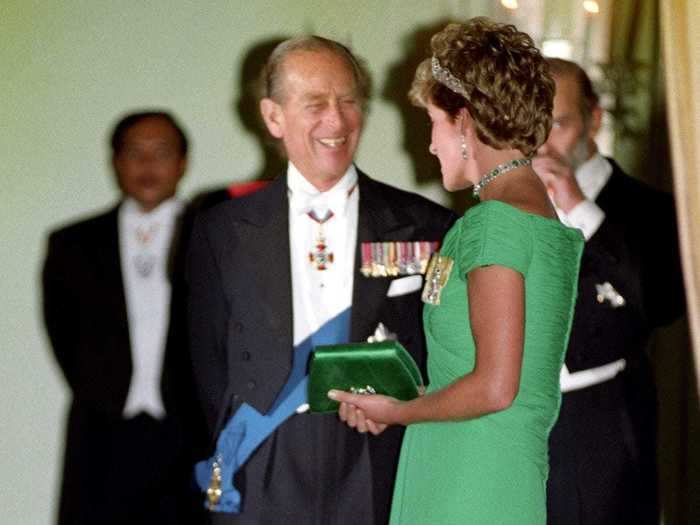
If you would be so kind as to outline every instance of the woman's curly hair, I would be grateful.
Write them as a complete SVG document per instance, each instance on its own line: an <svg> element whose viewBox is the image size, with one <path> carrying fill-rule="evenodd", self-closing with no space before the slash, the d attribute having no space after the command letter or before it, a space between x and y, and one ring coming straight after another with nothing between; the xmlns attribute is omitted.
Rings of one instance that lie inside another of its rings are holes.
<svg viewBox="0 0 700 525"><path fill-rule="evenodd" d="M472 18L464 24L451 24L431 38L432 52L442 69L448 70L459 82L466 96L455 92L435 79L432 73L431 59L424 60L418 68L408 97L415 104L422 107L431 102L455 119L462 108L466 108L473 120L478 138L484 143L498 149L517 149L530 157L547 138L552 124L552 111L555 86L546 61L528 34L518 31L514 25L496 23L484 17Z"/></svg>

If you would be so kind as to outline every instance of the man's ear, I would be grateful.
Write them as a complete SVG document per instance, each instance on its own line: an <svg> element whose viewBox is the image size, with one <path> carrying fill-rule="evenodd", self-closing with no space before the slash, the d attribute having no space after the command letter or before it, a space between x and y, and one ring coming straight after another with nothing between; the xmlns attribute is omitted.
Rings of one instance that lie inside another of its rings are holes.
<svg viewBox="0 0 700 525"><path fill-rule="evenodd" d="M589 140L594 140L602 124L603 110L600 106L595 106L591 111L589 132L588 136Z"/></svg>
<svg viewBox="0 0 700 525"><path fill-rule="evenodd" d="M184 155L183 155L180 160L179 165L179 172L178 181L182 179L186 172L188 164L188 160L186 156Z"/></svg>
<svg viewBox="0 0 700 525"><path fill-rule="evenodd" d="M260 102L260 109L262 117L271 135L278 139L282 139L284 135L284 116L281 110L281 106L269 98L263 98Z"/></svg>

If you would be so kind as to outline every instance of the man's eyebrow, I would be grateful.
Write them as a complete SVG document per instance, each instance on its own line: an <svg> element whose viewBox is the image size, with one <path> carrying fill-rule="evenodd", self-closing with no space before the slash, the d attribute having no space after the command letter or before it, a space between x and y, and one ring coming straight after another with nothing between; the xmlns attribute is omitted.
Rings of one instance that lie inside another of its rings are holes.
<svg viewBox="0 0 700 525"><path fill-rule="evenodd" d="M324 101L329 98L327 93L319 92L312 92L310 93L306 93L300 98L304 102L319 102ZM337 94L337 98L340 99L355 98L358 96L354 90L349 90L349 91Z"/></svg>
<svg viewBox="0 0 700 525"><path fill-rule="evenodd" d="M302 101L320 101L326 98L326 97L327 96L320 92L308 92L304 94L301 96Z"/></svg>

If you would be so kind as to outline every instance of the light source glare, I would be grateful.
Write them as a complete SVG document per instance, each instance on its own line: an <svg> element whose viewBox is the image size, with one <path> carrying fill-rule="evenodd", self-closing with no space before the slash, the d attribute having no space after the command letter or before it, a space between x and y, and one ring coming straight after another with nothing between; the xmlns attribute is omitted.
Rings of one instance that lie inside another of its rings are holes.
<svg viewBox="0 0 700 525"><path fill-rule="evenodd" d="M570 41L563 39L549 39L542 42L542 51L545 56L550 57L562 58L568 60L572 60L573 50L572 45Z"/></svg>
<svg viewBox="0 0 700 525"><path fill-rule="evenodd" d="M586 12L593 14L598 14L600 10L598 2L594 0L585 0L583 3L583 7Z"/></svg>

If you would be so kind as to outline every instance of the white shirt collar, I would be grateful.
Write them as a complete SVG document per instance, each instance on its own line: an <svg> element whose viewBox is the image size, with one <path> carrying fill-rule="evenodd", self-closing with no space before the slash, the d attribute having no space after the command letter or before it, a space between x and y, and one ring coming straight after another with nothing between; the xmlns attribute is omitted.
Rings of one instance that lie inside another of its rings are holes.
<svg viewBox="0 0 700 525"><path fill-rule="evenodd" d="M128 221L134 220L138 221L143 220L147 221L170 222L174 220L180 213L184 207L184 203L175 197L165 200L154 209L148 212L143 211L139 203L131 197L127 196L123 201L121 208L121 212Z"/></svg>
<svg viewBox="0 0 700 525"><path fill-rule="evenodd" d="M337 216L345 217L347 210L348 198L356 189L358 175L354 164L350 165L341 179L329 190L321 192L306 179L291 161L288 163L287 180L290 208L299 214L304 214L313 209L319 212L329 209Z"/></svg>
<svg viewBox="0 0 700 525"><path fill-rule="evenodd" d="M608 160L597 151L593 156L581 165L576 171L575 175L578 183L586 199L594 202L609 179L612 173L612 167Z"/></svg>

